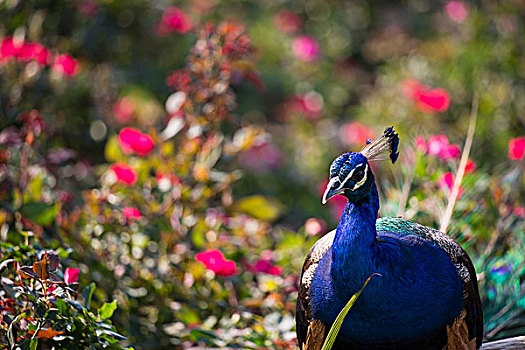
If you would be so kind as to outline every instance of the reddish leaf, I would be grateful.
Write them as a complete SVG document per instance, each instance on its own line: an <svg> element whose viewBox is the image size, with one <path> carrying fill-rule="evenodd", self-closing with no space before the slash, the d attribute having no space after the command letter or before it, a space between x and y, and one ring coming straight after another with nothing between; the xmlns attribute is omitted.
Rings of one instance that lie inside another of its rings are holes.
<svg viewBox="0 0 525 350"><path fill-rule="evenodd" d="M45 280L49 278L48 264L46 259L43 259L43 260L33 263L33 271L38 275L40 279Z"/></svg>

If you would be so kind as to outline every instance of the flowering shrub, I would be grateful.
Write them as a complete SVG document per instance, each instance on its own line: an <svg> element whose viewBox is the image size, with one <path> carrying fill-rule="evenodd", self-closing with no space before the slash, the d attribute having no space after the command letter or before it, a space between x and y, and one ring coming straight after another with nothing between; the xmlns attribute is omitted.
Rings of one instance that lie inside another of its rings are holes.
<svg viewBox="0 0 525 350"><path fill-rule="evenodd" d="M172 6L160 1L108 2L92 0L60 1L44 11L37 2L0 2L0 243L3 276L14 283L2 285L2 345L52 346L63 340L67 346L81 340L93 347L183 348L295 349L294 310L298 274L308 249L318 238L335 227L346 201L341 195L321 206L330 161L344 151L356 151L388 125L395 125L401 136L400 160L393 166L376 162L371 165L381 194L381 216L400 216L437 228L445 224L449 201L456 203L446 231L467 249L476 267L484 307L486 338L491 339L522 333L524 304L523 171L524 146L521 117L523 52L520 45L523 32L518 4L489 2L477 4L462 2L385 4L370 2L291 1L285 4L191 0ZM476 117L474 139L468 156L463 154L470 114Z"/></svg>

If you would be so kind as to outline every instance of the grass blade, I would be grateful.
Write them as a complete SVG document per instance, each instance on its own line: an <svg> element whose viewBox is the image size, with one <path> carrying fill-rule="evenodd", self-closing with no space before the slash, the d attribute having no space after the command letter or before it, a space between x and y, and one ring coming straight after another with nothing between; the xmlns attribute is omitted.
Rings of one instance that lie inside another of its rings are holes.
<svg viewBox="0 0 525 350"><path fill-rule="evenodd" d="M375 273L368 277L359 291L353 295L345 306L340 312L331 327L323 345L321 350L331 350L345 318L347 314L352 307L355 303L357 299L373 276L377 275L378 276L382 275Z"/></svg>

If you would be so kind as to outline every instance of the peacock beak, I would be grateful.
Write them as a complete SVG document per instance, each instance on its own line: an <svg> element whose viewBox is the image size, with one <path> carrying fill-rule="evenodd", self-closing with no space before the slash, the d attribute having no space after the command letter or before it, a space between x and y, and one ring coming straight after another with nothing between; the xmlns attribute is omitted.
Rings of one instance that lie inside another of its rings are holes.
<svg viewBox="0 0 525 350"><path fill-rule="evenodd" d="M334 196L343 193L345 189L341 188L341 184L339 183L339 179L336 175L336 177L332 178L327 185L327 186L322 198L322 204L326 204L327 201Z"/></svg>

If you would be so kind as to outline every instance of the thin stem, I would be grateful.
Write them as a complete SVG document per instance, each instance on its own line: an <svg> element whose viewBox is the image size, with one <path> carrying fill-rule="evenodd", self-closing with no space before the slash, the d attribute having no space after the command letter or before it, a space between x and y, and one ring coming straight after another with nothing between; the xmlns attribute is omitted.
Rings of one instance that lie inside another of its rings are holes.
<svg viewBox="0 0 525 350"><path fill-rule="evenodd" d="M478 108L478 102L479 98L477 93L474 94L472 105L469 126L467 133L467 136L463 150L462 155L456 174L453 186L449 196L448 204L441 222L440 229L441 232L446 233L448 227L450 223L451 218L458 195L461 182L465 172L465 168L467 163L474 135L477 116Z"/></svg>
<svg viewBox="0 0 525 350"><path fill-rule="evenodd" d="M401 196L398 209L396 216L399 217L403 217L405 213L407 203L414 174L414 168L412 168L409 172L404 182Z"/></svg>

